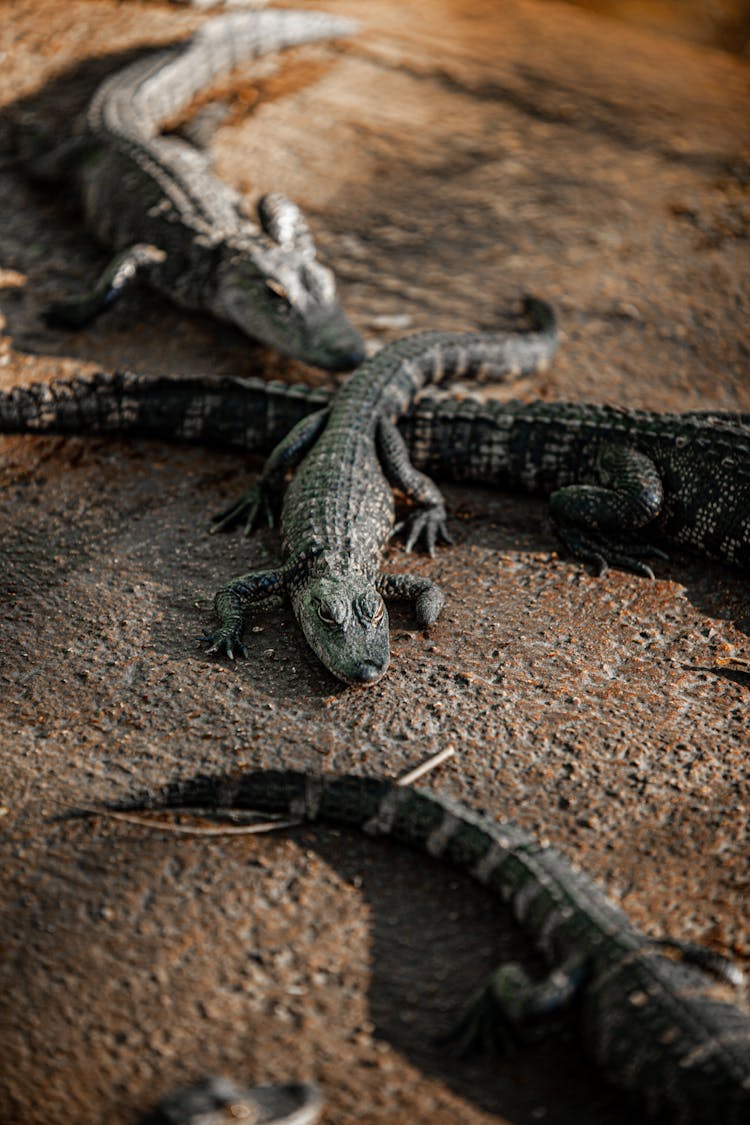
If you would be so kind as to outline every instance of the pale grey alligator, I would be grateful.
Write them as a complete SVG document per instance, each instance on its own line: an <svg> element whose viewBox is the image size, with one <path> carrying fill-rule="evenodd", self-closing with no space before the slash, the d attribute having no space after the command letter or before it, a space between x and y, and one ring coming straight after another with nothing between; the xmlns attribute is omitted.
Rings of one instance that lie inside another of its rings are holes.
<svg viewBox="0 0 750 1125"><path fill-rule="evenodd" d="M262 196L257 207L259 227L242 213L237 195L209 171L206 154L175 135L160 135L160 127L187 106L201 89L243 60L299 44L349 35L356 29L350 21L320 12L272 11L236 12L208 21L190 40L150 54L106 78L97 91L76 134L56 149L28 158L29 171L44 179L73 178L79 190L88 224L99 240L118 251L90 294L49 307L46 319L56 326L81 327L111 305L134 280L142 279L186 309L207 312L232 323L252 337L291 356L322 367L339 370L353 368L364 358L363 341L340 309L333 272L319 262L308 224L297 206L278 192Z"/></svg>

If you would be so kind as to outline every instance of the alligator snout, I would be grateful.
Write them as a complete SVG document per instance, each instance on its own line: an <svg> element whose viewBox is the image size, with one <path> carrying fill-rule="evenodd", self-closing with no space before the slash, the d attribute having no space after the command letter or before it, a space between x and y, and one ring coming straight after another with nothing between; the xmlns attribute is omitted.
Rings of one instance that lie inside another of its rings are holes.
<svg viewBox="0 0 750 1125"><path fill-rule="evenodd" d="M388 668L389 660L378 663L364 663L359 665L353 672L352 678L348 682L352 684L371 684L379 680Z"/></svg>

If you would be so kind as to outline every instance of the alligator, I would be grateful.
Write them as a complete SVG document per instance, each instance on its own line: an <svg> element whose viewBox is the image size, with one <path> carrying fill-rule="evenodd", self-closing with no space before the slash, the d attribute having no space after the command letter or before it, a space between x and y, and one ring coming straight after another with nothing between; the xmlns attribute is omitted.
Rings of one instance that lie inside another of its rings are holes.
<svg viewBox="0 0 750 1125"><path fill-rule="evenodd" d="M88 225L101 242L117 251L90 294L49 306L46 321L56 327L81 328L110 306L140 278L186 309L208 312L235 325L250 336L299 360L334 370L350 370L364 359L364 342L340 309L333 273L317 260L315 244L300 208L280 193L265 194L256 205L259 227L242 213L239 196L210 173L206 154L177 135L159 135L160 126L186 108L197 93L240 61L300 44L353 34L353 22L320 12L271 11L232 13L206 23L190 40L153 53L112 74L99 86L74 136L50 151L36 152L41 142L30 130L25 142L29 172L42 180L72 178L80 192Z"/></svg>
<svg viewBox="0 0 750 1125"><path fill-rule="evenodd" d="M127 812L198 808L211 817L239 809L279 814L297 821L328 821L396 839L465 869L507 904L545 958L550 971L543 979L532 981L519 963L505 963L495 970L459 1018L440 1038L464 1052L488 1042L501 1048L520 1041L527 1028L566 1008L576 1012L585 1049L609 1081L631 1096L653 1120L678 1125L745 1125L750 1119L750 1017L735 1001L743 977L732 961L699 944L646 936L592 881L557 852L512 823L502 824L447 797L391 781L363 776L322 777L289 770L250 770L223 777L205 777L177 782L145 802L116 807Z"/></svg>
<svg viewBox="0 0 750 1125"><path fill-rule="evenodd" d="M286 596L312 650L327 669L347 684L372 684L381 678L389 665L389 634L385 598L413 601L418 625L425 627L435 623L444 602L443 594L429 578L381 572L380 557L391 535L403 530L406 550L421 542L433 556L437 541L450 542L445 504L436 484L411 464L407 448L394 422L410 409L422 387L460 374L485 379L538 370L548 364L558 344L553 311L542 301L527 297L524 310L533 327L527 332L442 333L425 332L394 341L360 366L338 392L329 407L303 418L273 450L253 488L217 518L217 529L227 528L245 518L246 533L263 518L273 524L275 501L288 470L296 467L283 499L280 522L282 562L277 568L240 575L217 592L214 603L221 627L206 637L209 653L244 653L242 639L244 608L276 595ZM407 517L396 526L393 486L414 505Z"/></svg>
<svg viewBox="0 0 750 1125"><path fill-rule="evenodd" d="M549 512L554 531L573 556L593 564L600 575L612 564L653 579L653 570L642 560L649 556L667 558L659 544L674 545L746 569L750 568L750 414L706 411L663 413L586 403L554 402L441 401L424 397L401 427L415 464L427 472L459 482L481 482L506 489L549 495Z"/></svg>

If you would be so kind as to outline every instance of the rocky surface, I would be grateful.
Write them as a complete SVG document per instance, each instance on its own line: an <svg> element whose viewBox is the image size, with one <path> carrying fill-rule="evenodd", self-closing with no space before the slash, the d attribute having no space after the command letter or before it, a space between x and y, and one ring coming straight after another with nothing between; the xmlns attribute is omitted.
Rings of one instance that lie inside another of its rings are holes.
<svg viewBox="0 0 750 1125"><path fill-rule="evenodd" d="M623 1123L639 1119L590 1072L573 1027L501 1061L452 1059L429 1041L493 964L507 956L535 959L503 911L454 871L387 845L321 829L264 839L196 840L110 823L59 820L67 809L155 790L171 779L259 764L395 775L451 742L458 753L428 783L539 832L598 878L648 932L705 941L748 963L748 677L721 669L716 657L749 651L750 603L744 575L684 555L660 566L654 583L617 571L600 580L556 552L543 503L479 490L446 489L455 543L432 560L391 552L390 566L435 577L448 595L445 613L427 636L397 610L393 625L393 667L381 684L357 692L333 681L307 651L288 611L268 611L250 622L250 659L234 666L203 656L197 643L217 584L275 557L276 536L209 537L206 517L238 492L248 468L240 457L154 443L4 438L0 463L0 765L3 837L0 1120L25 1125L126 1125L173 1085L212 1071L255 1082L314 1077L325 1087L328 1122ZM520 387L528 397L582 398L673 410L713 407L748 411L748 63L553 3L339 0L334 8L362 20L356 41L301 49L218 90L230 109L212 147L219 174L250 196L279 187L308 209L355 323L376 343L425 327L482 327L522 292L540 293L559 308L565 339L553 371ZM0 168L0 386L109 367L323 379L204 318L188 318L149 293L131 296L88 331L67 336L43 328L38 315L45 302L77 291L105 260L65 190L40 191L7 162ZM0 31L3 142L30 116L60 133L100 76L138 46L175 39L206 17L179 8L104 0L27 0L7 7Z"/></svg>

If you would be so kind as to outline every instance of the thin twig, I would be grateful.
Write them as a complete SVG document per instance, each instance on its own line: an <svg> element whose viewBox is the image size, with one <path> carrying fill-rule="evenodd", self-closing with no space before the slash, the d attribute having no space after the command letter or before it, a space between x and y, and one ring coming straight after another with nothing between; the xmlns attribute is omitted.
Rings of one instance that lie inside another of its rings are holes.
<svg viewBox="0 0 750 1125"><path fill-rule="evenodd" d="M421 764L397 779L396 784L399 786L406 786L414 783L428 772L436 768L456 753L455 745L450 744L442 750L432 756Z"/></svg>
<svg viewBox="0 0 750 1125"><path fill-rule="evenodd" d="M172 815L187 815L195 817L202 817L213 821L219 813L225 819L241 825L252 823L252 818L257 819L260 815L259 811L237 807L215 805L211 806L171 805L165 806L145 806L141 808L111 810L119 812L134 812L140 814L152 813L156 814L165 813ZM268 819L273 819L283 814L268 813Z"/></svg>
<svg viewBox="0 0 750 1125"><path fill-rule="evenodd" d="M274 819L241 825L236 824L212 825L185 825L141 815L136 812L127 812L120 810L100 809L92 811L92 815L103 816L156 830L192 836L235 836L258 834L299 825L302 821L295 819ZM219 808L211 810L213 814L221 814L223 810ZM179 810L183 812L189 811L194 814L195 810Z"/></svg>

